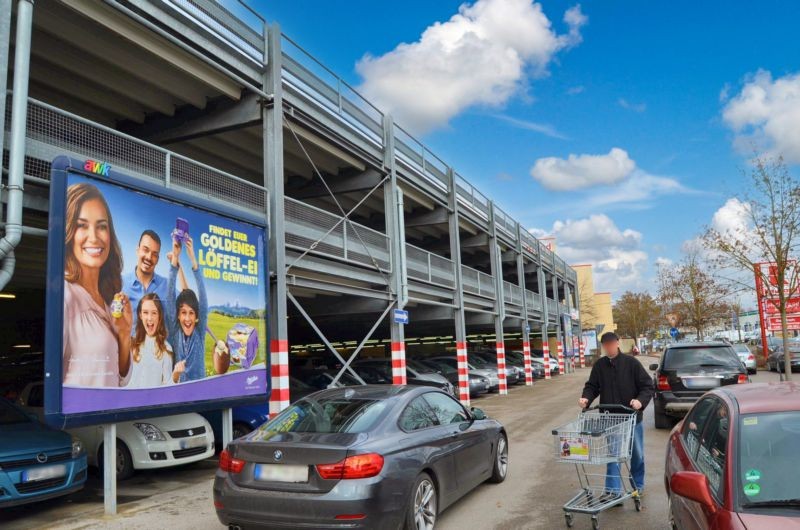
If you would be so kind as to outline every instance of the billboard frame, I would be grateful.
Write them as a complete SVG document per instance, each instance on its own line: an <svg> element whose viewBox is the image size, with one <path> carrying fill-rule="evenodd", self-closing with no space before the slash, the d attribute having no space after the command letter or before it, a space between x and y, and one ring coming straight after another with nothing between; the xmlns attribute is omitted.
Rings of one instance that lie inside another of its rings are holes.
<svg viewBox="0 0 800 530"><path fill-rule="evenodd" d="M46 423L59 429L98 424L104 424L176 414L219 409L228 409L235 406L267 403L271 392L271 370L269 340L266 341L265 375L266 393L257 395L207 400L95 412L63 413L62 408L64 269L64 240L67 179L67 174L75 174L111 184L224 217L233 221L251 224L264 230L263 244L265 265L269 262L269 243L270 231L265 211L263 219L254 213L238 211L234 217L223 203L207 199L198 194L167 187L155 179L151 181L131 176L106 165L102 172L87 171L84 167L88 160L80 160L66 156L59 156L52 161L49 204L49 235L47 243L47 291L45 313L45 329L44 418ZM269 319L269 277L265 268L264 274L265 304L266 314Z"/></svg>

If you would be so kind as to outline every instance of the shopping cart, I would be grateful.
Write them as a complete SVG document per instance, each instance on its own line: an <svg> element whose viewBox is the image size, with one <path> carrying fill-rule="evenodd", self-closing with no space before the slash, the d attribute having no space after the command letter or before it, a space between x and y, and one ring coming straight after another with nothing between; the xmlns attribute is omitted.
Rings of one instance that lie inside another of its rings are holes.
<svg viewBox="0 0 800 530"><path fill-rule="evenodd" d="M556 458L560 462L575 464L581 490L563 506L567 528L573 526L573 512L591 515L593 529L597 530L599 526L598 514L633 497L636 510L641 511L641 500L638 492L628 478L630 474L629 462L632 453L636 413L633 409L620 405L600 405L581 411L577 419L552 430ZM619 492L606 491L605 483L607 476L605 467L601 472L592 472L591 466L605 466L611 462L618 465L621 488Z"/></svg>

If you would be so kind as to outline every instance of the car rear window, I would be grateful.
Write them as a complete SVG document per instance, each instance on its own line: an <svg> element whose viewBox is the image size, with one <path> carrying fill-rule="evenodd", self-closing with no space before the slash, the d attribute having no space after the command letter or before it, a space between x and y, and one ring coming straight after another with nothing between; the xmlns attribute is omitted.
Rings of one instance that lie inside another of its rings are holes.
<svg viewBox="0 0 800 530"><path fill-rule="evenodd" d="M731 347L727 346L710 346L702 347L676 348L669 349L665 352L663 368L669 370L681 369L699 367L711 367L715 366L734 367L738 368L740 363L738 357Z"/></svg>
<svg viewBox="0 0 800 530"><path fill-rule="evenodd" d="M359 433L369 431L385 409L385 402L381 400L338 397L325 399L313 398L307 398L300 400L263 425L259 430L269 432L341 433Z"/></svg>

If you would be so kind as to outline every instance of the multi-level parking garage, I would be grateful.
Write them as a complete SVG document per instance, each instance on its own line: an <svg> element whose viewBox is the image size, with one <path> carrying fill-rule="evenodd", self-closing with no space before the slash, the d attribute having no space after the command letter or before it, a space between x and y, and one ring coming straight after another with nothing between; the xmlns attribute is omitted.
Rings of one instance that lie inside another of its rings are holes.
<svg viewBox="0 0 800 530"><path fill-rule="evenodd" d="M278 409L288 404L289 359L321 352L346 360L354 355L392 355L397 383L404 379L404 355L435 353L464 357L472 347L492 345L502 366L504 348L526 349L544 338L552 347L578 328L576 274L556 255L451 167L270 23L255 30L211 0L0 0L2 43L11 45L0 70L8 69L8 97L1 103L4 189L7 235L15 231L14 209L20 196L23 209L21 242L5 256L0 277L11 278L3 290L17 295L15 302L3 302L4 350L19 342L39 343L44 313L49 164L58 154L101 160L132 175L268 217L270 226L271 296L269 311L273 388L272 405ZM395 323L394 309L408 310L409 324Z"/></svg>

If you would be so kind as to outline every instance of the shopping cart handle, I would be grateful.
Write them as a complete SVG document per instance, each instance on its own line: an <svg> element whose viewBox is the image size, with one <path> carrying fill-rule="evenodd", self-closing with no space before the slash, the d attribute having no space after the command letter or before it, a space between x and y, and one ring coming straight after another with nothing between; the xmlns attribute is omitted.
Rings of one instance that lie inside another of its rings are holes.
<svg viewBox="0 0 800 530"><path fill-rule="evenodd" d="M633 413L637 412L632 408L624 405L616 404L598 404L598 405L585 409L585 411L595 410L600 409L613 409L622 410L626 412Z"/></svg>

